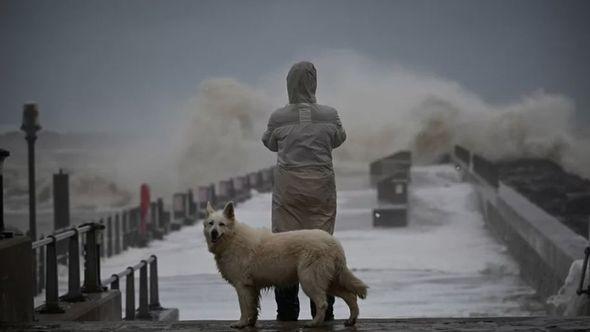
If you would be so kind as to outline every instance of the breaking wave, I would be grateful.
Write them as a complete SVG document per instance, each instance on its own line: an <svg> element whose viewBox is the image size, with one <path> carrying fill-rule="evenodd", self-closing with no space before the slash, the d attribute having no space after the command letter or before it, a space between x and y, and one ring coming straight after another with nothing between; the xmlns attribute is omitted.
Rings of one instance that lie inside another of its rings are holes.
<svg viewBox="0 0 590 332"><path fill-rule="evenodd" d="M337 108L348 135L348 141L333 154L338 162L366 162L400 149L412 149L418 163L428 164L450 150L454 144L464 145L494 160L527 157L539 157L552 159L571 171L589 177L590 167L589 138L574 135L575 105L571 99L563 95L534 91L508 104L498 105L489 103L456 82L427 73L408 69L396 63L380 63L349 51L334 51L307 58L315 64L318 71L318 101ZM248 84L232 79L211 79L202 83L195 98L185 107L189 117L183 132L182 147L179 151L177 161L181 182L193 184L200 179L217 179L271 164L275 157L262 146L260 139L270 113L287 102L285 77L291 62L261 77L257 83Z"/></svg>

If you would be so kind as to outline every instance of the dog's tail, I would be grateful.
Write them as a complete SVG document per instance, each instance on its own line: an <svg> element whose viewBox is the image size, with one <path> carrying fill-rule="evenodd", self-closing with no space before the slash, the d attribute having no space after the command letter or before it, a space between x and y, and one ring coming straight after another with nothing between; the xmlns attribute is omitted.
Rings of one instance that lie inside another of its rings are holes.
<svg viewBox="0 0 590 332"><path fill-rule="evenodd" d="M357 295L360 299L365 299L367 295L367 289L369 288L363 281L359 279L345 266L343 270L339 276L339 282L340 286L349 291Z"/></svg>

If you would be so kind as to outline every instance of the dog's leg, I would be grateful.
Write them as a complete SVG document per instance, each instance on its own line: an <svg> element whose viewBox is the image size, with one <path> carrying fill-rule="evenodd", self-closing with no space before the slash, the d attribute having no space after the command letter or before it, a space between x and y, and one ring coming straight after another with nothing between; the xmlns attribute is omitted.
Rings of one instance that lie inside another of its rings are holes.
<svg viewBox="0 0 590 332"><path fill-rule="evenodd" d="M246 312L248 313L247 318L248 322L248 326L255 326L258 317L259 299L260 295L259 293L260 291L251 286L244 288L246 289L245 296L244 294L245 300Z"/></svg>
<svg viewBox="0 0 590 332"><path fill-rule="evenodd" d="M326 308L327 308L326 293L325 289L315 279L311 273L308 275L304 273L300 273L299 279L303 290L314 303L316 307L316 314L312 321L306 324L307 327L313 327L321 325L324 321Z"/></svg>
<svg viewBox="0 0 590 332"><path fill-rule="evenodd" d="M236 328L243 328L247 326L254 326L256 322L258 313L257 308L257 295L256 290L252 287L241 285L236 285L235 287L238 297L240 308L241 313L240 320L232 324L231 327Z"/></svg>
<svg viewBox="0 0 590 332"><path fill-rule="evenodd" d="M359 308L357 302L357 297L355 294L340 287L335 287L329 289L329 294L342 298L348 306L350 311L350 315L349 319L345 321L345 326L351 326L355 325L357 319L359 314Z"/></svg>

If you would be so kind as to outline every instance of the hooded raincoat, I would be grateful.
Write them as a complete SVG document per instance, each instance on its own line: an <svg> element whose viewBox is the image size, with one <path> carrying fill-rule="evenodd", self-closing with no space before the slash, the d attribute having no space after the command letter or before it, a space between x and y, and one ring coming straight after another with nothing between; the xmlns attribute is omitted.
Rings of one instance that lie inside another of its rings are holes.
<svg viewBox="0 0 590 332"><path fill-rule="evenodd" d="M267 129L263 135L262 140L265 146L272 151L277 152L277 166L275 170L272 203L272 232L280 232L303 229L321 229L333 234L336 214L336 191L331 152L345 141L346 134L341 124L337 111L331 107L317 104L315 96L317 81L316 70L311 62L299 62L292 67L287 76L287 85L289 104L273 112L269 120Z"/></svg>

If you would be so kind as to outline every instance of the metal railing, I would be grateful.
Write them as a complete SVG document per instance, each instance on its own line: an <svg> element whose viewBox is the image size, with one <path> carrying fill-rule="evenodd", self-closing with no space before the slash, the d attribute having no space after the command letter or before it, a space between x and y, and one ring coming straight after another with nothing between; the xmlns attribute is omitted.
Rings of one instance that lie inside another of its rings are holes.
<svg viewBox="0 0 590 332"><path fill-rule="evenodd" d="M95 223L88 223L77 227L53 234L32 243L32 250L46 248L44 257L45 261L45 272L44 276L45 286L45 304L41 311L43 313L61 313L65 311L59 306L58 271L58 266L57 243L64 240L68 239L68 293L61 297L62 301L73 302L79 302L85 299L82 293L94 293L103 291L100 281L100 255L99 257L100 246L98 239L100 232L105 226ZM83 287L80 287L80 245L79 236L85 234L84 249L84 280Z"/></svg>
<svg viewBox="0 0 590 332"><path fill-rule="evenodd" d="M59 313L64 312L58 301L76 302L85 300L83 293L92 293L101 292L110 284L111 289L118 289L119 279L125 277L130 290L126 290L126 319L135 319L134 280L134 272L140 270L140 285L138 318L149 318L149 310L156 310L160 308L158 294L157 259L153 256L113 276L101 283L100 278L100 259L115 255L133 246L145 246L152 238L161 238L170 230L171 214L165 211L162 199L150 203L149 210L152 219L146 229L141 227L141 211L139 207L124 210L101 219L97 222L86 223L77 227L59 230L33 243L34 259L40 264L35 264L36 292L40 293L45 285L45 304L42 308L41 313ZM183 194L187 198L182 211L173 211L173 213L181 213L184 218L199 218L198 210L212 195L213 201L234 200L246 200L251 188L263 192L272 190L273 168L271 167L248 175L220 182L220 193L216 196L214 184L208 187L207 200L196 203L191 190ZM58 264L66 255L68 263L68 293L59 297ZM84 279L82 288L80 284L80 241L83 234ZM65 250L57 243L68 240L67 254L60 255ZM148 299L147 274L148 264L150 269L149 302ZM233 184L238 183L237 191ZM221 184L227 183L227 189Z"/></svg>
<svg viewBox="0 0 590 332"><path fill-rule="evenodd" d="M96 237L96 241L99 246L98 253L99 257L109 257L117 255L131 247L138 247L145 246L151 239L156 238L162 239L164 235L168 232L170 220L169 212L165 211L162 198L150 204L150 210L152 221L146 231L142 233L140 230L141 216L139 207L130 208L125 210L113 213L97 220L96 225L100 225L102 232ZM44 237L36 242L33 248L35 254L34 258L36 263L34 266L36 271L34 278L38 278L36 282L35 294L40 294L43 290L46 283L47 267L46 246L53 241L53 237L58 237L58 241L74 236L72 232L77 229L79 234L89 231L83 226L76 228L66 228L54 231L52 235ZM65 247L58 245L57 250L58 261L62 262L64 257L70 256L65 254Z"/></svg>
<svg viewBox="0 0 590 332"><path fill-rule="evenodd" d="M143 319L151 319L150 311L162 309L159 300L157 257L153 255L137 264L129 267L123 271L110 277L102 282L100 280L100 254L101 250L100 235L105 226L99 223L88 223L81 226L61 231L32 243L32 250L45 248L45 303L40 312L49 314L65 312L59 303L60 299L67 302L78 302L87 300L83 293L96 293L105 291L109 285L112 290L119 290L119 280L126 276L126 320L132 320L136 318ZM57 243L68 239L68 292L60 298L58 286L58 266ZM84 279L83 286L80 285L80 235L85 235L84 247ZM139 269L139 307L136 315L135 309L135 273ZM148 278L148 266L149 268L149 281Z"/></svg>
<svg viewBox="0 0 590 332"><path fill-rule="evenodd" d="M112 290L120 290L120 280L124 277L126 278L125 299L125 320L144 319L151 319L150 311L158 310L162 310L159 300L159 296L157 258L155 255L151 255L147 260L143 260L139 263L133 266L128 267L118 274L114 274L109 278L101 282L105 287L109 285ZM135 303L135 271L139 271L139 306L136 314ZM149 282L148 279L148 265L149 267ZM148 297L148 287L149 289L149 300Z"/></svg>

